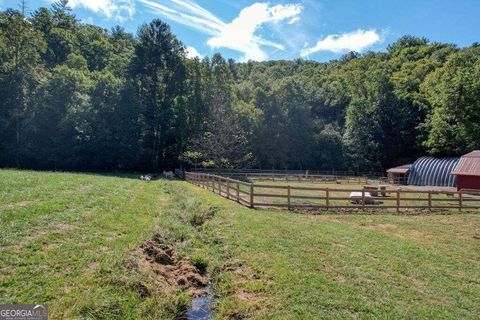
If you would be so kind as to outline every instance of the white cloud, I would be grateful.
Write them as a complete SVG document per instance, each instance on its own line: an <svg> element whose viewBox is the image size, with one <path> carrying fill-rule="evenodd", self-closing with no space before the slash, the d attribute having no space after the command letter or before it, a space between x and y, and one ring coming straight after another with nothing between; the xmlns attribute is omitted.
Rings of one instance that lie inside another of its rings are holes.
<svg viewBox="0 0 480 320"><path fill-rule="evenodd" d="M330 51L335 53L339 53L353 51L361 52L375 44L381 41L381 36L375 29L367 30L358 29L358 30L351 32L338 35L328 35L325 39L318 41L314 47L301 50L301 56L304 57L317 52L324 51Z"/></svg>
<svg viewBox="0 0 480 320"><path fill-rule="evenodd" d="M270 22L279 22L285 20L291 20L297 18L302 9L300 5L278 5L271 7L265 3L256 3L241 10L240 15L230 23L226 25L219 34L209 39L207 43L211 48L219 48L224 47L245 53L244 60L266 60L268 56L261 46L269 46L281 50L285 49L282 45L255 35L256 31L264 24Z"/></svg>
<svg viewBox="0 0 480 320"><path fill-rule="evenodd" d="M290 24L296 23L300 21L300 14L303 8L298 4L277 5L273 6L267 3L255 3L241 10L238 16L231 23L226 23L209 11L200 6L192 0L165 0L161 3L157 1L149 0L139 0L140 2L149 7L156 13L166 18L198 30L211 36L206 43L213 49L220 48L227 48L240 52L244 54L242 60L265 60L269 57L262 47L266 46L275 48L279 50L284 50L284 46L271 40L265 39L256 34L263 25L268 24L278 24L284 21Z"/></svg>
<svg viewBox="0 0 480 320"><path fill-rule="evenodd" d="M203 56L199 53L197 49L191 46L187 46L186 51L187 58L188 58L192 59L197 57L199 58L203 58Z"/></svg>
<svg viewBox="0 0 480 320"><path fill-rule="evenodd" d="M72 8L82 7L93 11L98 14L103 14L106 18L111 19L117 20L121 22L126 20L134 15L135 11L135 0L69 0L69 6Z"/></svg>
<svg viewBox="0 0 480 320"><path fill-rule="evenodd" d="M146 0L138 0L142 3L150 8L153 12L171 20L185 25L211 35L218 34L225 24L225 23L206 10L189 0L169 0L170 7L156 1ZM173 8L173 4L177 4L175 9Z"/></svg>

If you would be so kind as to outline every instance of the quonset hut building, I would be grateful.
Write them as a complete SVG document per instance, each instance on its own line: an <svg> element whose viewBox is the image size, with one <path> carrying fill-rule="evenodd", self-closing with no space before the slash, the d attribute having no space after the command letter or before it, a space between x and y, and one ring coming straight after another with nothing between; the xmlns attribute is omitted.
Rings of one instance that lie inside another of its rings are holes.
<svg viewBox="0 0 480 320"><path fill-rule="evenodd" d="M446 157L442 158L428 157L421 157L412 164L408 180L408 185L421 186L433 186L452 187L456 187L457 183L456 176L451 174L461 159L458 157Z"/></svg>
<svg viewBox="0 0 480 320"><path fill-rule="evenodd" d="M445 157L441 158L431 157L421 157L412 164L405 165L393 168L387 170L388 176L388 180L393 183L405 184L419 186L430 186L457 187L457 190L480 190L480 150L476 150L461 157Z"/></svg>
<svg viewBox="0 0 480 320"><path fill-rule="evenodd" d="M476 150L461 157L421 157L412 164L401 166L387 170L389 181L393 181L393 183L399 183L417 186L430 186L455 187L459 190L480 190L480 150Z"/></svg>

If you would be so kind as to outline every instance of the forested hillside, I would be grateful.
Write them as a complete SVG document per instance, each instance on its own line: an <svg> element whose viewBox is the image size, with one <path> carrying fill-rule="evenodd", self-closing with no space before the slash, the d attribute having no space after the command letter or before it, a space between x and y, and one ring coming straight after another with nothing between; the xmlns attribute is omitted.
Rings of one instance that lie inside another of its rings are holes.
<svg viewBox="0 0 480 320"><path fill-rule="evenodd" d="M480 44L461 49L449 44L431 43L427 39L405 36L389 46L387 52L350 53L337 60L324 63L303 60L238 63L215 55L209 59L187 59L184 46L161 20L156 20L140 27L136 35L128 34L120 27L107 30L79 22L68 8L67 1L59 1L51 7L38 10L27 17L14 10L0 11L0 166L41 169L90 170L162 170L180 166L239 167L338 170L379 170L409 161L423 154L458 155L480 147Z"/></svg>

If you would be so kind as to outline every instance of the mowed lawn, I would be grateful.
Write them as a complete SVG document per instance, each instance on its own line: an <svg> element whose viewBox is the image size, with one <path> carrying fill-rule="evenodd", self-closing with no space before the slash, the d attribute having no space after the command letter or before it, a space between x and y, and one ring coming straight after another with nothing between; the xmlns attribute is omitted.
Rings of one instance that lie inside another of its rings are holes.
<svg viewBox="0 0 480 320"><path fill-rule="evenodd" d="M451 213L443 215L341 214L304 215L278 210L251 210L185 182L158 180L147 183L130 176L115 176L0 170L0 303L48 303L52 319L71 318L112 319L180 319L191 298L177 286L156 287L148 281L150 276L147 271L135 267L135 249L158 233L183 256L190 256L197 265L205 265L217 296L214 305L216 318L301 319L364 318L394 319L398 318L475 319L480 318L480 215Z"/></svg>

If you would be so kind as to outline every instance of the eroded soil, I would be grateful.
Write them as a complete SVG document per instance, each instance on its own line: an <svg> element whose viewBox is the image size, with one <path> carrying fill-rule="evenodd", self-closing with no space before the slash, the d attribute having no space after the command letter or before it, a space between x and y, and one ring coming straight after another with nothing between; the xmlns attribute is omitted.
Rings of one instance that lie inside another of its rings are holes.
<svg viewBox="0 0 480 320"><path fill-rule="evenodd" d="M205 294L208 283L207 279L195 266L191 264L189 257L180 259L173 247L165 243L162 236L158 234L151 240L145 241L141 246L137 248L136 253L138 267L152 276L151 280L155 286L162 286L179 287L192 296L200 296ZM150 294L145 290L146 286L139 285L142 289L142 294L146 295Z"/></svg>

